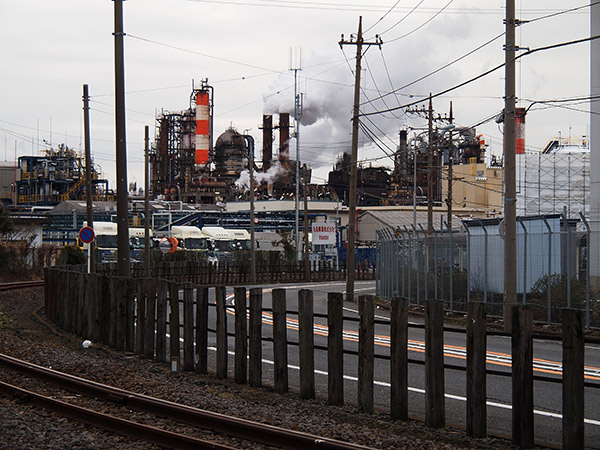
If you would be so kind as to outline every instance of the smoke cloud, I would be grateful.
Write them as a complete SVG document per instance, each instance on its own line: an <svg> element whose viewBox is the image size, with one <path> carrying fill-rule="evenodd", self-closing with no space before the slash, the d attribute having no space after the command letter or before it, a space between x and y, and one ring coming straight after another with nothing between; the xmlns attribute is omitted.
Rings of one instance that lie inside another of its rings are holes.
<svg viewBox="0 0 600 450"><path fill-rule="evenodd" d="M266 172L262 172L254 171L253 176L254 174L255 185L259 185L264 183L269 184L273 183L281 176L285 175L286 171L278 160L274 160L269 168ZM245 170L240 173L240 177L235 181L235 185L241 190L246 191L250 190L250 177L249 170Z"/></svg>
<svg viewBox="0 0 600 450"><path fill-rule="evenodd" d="M355 50L353 46L348 46L341 55L339 48L309 54L303 62L304 68L298 72L298 90L303 93L303 105L299 136L301 161L306 163L314 169L324 168L330 171L340 153L351 151L352 116L354 88ZM402 90L398 93L380 98L385 93L408 84L448 62L451 58L442 54L443 61L432 58L432 47L439 44L439 36L433 34L426 40L421 33L418 40L413 40L412 36L387 46L381 51L376 47L371 47L364 54L361 76L361 113L393 108L420 98L426 98L434 83L438 86L440 79L434 76ZM407 115L403 110L361 118L361 123L381 140L378 147L361 131L359 146L359 160L371 160L381 158L372 164L392 166L392 159L385 157L396 150L399 131L407 126L419 127L425 125L425 120L417 115ZM263 110L264 114L290 113L290 117L294 118L294 76L292 72L280 74L263 95L264 105ZM443 72L443 86L449 86L461 76L451 67ZM463 22L458 29L463 30L454 34L459 41L469 34ZM447 111L449 103L440 101L433 105L437 112ZM451 17L442 29L447 30L456 29L458 24ZM290 155L293 159L295 142L290 142ZM322 65L323 61L338 61L329 65Z"/></svg>

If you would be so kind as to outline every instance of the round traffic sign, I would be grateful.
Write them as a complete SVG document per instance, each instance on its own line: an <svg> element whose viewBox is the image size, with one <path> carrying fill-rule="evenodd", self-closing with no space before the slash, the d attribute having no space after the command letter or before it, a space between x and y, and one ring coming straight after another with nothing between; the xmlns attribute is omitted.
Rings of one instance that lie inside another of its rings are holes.
<svg viewBox="0 0 600 450"><path fill-rule="evenodd" d="M173 253L177 250L178 241L176 238L168 237L163 237L159 242L159 248L163 254L169 253Z"/></svg>
<svg viewBox="0 0 600 450"><path fill-rule="evenodd" d="M92 242L95 238L95 234L94 230L90 227L89 226L85 226L80 229L79 233L79 237L82 242L86 244L88 244Z"/></svg>
<svg viewBox="0 0 600 450"><path fill-rule="evenodd" d="M165 254L169 252L171 248L171 243L168 238L164 237L166 238L162 238L159 243L159 248L163 254Z"/></svg>

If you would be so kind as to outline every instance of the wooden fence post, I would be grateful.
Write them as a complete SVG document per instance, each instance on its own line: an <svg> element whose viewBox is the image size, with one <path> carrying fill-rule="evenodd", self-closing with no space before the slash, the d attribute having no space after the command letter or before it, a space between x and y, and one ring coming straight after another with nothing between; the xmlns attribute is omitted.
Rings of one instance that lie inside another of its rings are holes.
<svg viewBox="0 0 600 450"><path fill-rule="evenodd" d="M426 347L425 356L426 388L426 425L433 428L442 428L445 424L444 370L443 325L443 302L436 300L427 300L425 303L426 326L425 335L425 343Z"/></svg>
<svg viewBox="0 0 600 450"><path fill-rule="evenodd" d="M126 319L125 336L125 350L131 352L134 350L135 338L135 312L136 304L135 306L136 294L136 279L129 277L126 283L127 288L125 302Z"/></svg>
<svg viewBox="0 0 600 450"><path fill-rule="evenodd" d="M169 282L162 279L157 282L157 296L156 303L157 301L156 324L156 351L155 360L158 362L167 362L166 330L168 306L167 308Z"/></svg>
<svg viewBox="0 0 600 450"><path fill-rule="evenodd" d="M196 309L196 373L207 374L208 356L208 287L202 286L197 288ZM208 267L210 268L210 262Z"/></svg>
<svg viewBox="0 0 600 450"><path fill-rule="evenodd" d="M235 311L235 350L234 373L234 381L241 384L246 383L247 379L248 363L248 340L246 298L246 288L242 287L234 287Z"/></svg>
<svg viewBox="0 0 600 450"><path fill-rule="evenodd" d="M274 364L274 387L276 392L280 393L284 393L288 392L288 376L287 335L286 321L287 319L286 308L286 290L279 288L272 291L273 315L273 342Z"/></svg>
<svg viewBox="0 0 600 450"><path fill-rule="evenodd" d="M93 276L95 288L93 286L94 292L92 298L93 302L90 306L90 322L91 330L90 337L95 342L102 342L102 331L106 324L101 321L101 304L103 297L107 294L105 286L105 277L96 273Z"/></svg>
<svg viewBox="0 0 600 450"><path fill-rule="evenodd" d="M66 304L66 308L64 329L71 333L75 331L74 322L74 318L79 312L78 307L77 298L79 291L78 274L72 271L68 272L69 285L69 289L66 293L67 300Z"/></svg>
<svg viewBox="0 0 600 450"><path fill-rule="evenodd" d="M128 320L129 316L128 312L129 302L129 278L119 278L119 290L120 294L118 298L118 308L117 312L118 316L117 321L117 337L116 346L117 350L126 350L126 346L128 333Z"/></svg>
<svg viewBox="0 0 600 450"><path fill-rule="evenodd" d="M328 336L327 340L328 344L328 403L332 405L342 405L344 401L343 382L343 293L328 293Z"/></svg>
<svg viewBox="0 0 600 450"><path fill-rule="evenodd" d="M467 434L472 437L479 438L485 437L487 433L487 389L486 378L487 324L486 319L485 304L477 302L472 302L468 304L467 324L466 361L467 369L466 382L467 404Z"/></svg>
<svg viewBox="0 0 600 450"><path fill-rule="evenodd" d="M228 352L227 327L226 306L226 288L222 286L215 287L216 307L216 333L217 355L217 362L216 375L218 379L223 379L227 378Z"/></svg>
<svg viewBox="0 0 600 450"><path fill-rule="evenodd" d="M144 279L137 279L137 310L136 337L135 353L144 354L145 350L144 345L145 347L146 329L146 304L147 284L148 280Z"/></svg>
<svg viewBox="0 0 600 450"><path fill-rule="evenodd" d="M529 305L513 305L511 309L511 319L512 335L511 340L512 358L512 441L514 445L524 448L531 448L534 444L533 386L533 357L532 334L532 311Z"/></svg>
<svg viewBox="0 0 600 450"><path fill-rule="evenodd" d="M252 288L250 291L250 316L249 339L249 384L254 387L258 387L262 385L262 288Z"/></svg>
<svg viewBox="0 0 600 450"><path fill-rule="evenodd" d="M183 322L183 327L184 349L183 356L184 354L183 369L190 371L194 370L194 323L193 300L193 285L188 281L184 286Z"/></svg>
<svg viewBox="0 0 600 450"><path fill-rule="evenodd" d="M373 386L374 378L374 296L370 295L359 296L359 313L360 317L359 332L358 378L358 396L359 408L362 412L369 413L373 413L373 394L374 390Z"/></svg>
<svg viewBox="0 0 600 450"><path fill-rule="evenodd" d="M98 277L95 273L85 274L85 292L83 306L83 314L84 322L86 325L86 331L85 336L93 340L97 333L96 327L94 311L96 303L98 291Z"/></svg>
<svg viewBox="0 0 600 450"><path fill-rule="evenodd" d="M390 350L391 360L390 369L391 395L390 402L391 418L394 420L408 420L408 301L404 298L393 298L391 306L391 346Z"/></svg>
<svg viewBox="0 0 600 450"><path fill-rule="evenodd" d="M112 312L111 307L114 294L114 282L111 276L104 274L106 275L102 275L102 291L103 295L100 299L100 311L99 318L101 325L101 340L105 345L111 346L113 328L115 322L111 322L112 316Z"/></svg>
<svg viewBox="0 0 600 450"><path fill-rule="evenodd" d="M116 346L117 326L117 298L119 295L119 288L118 279L115 277L110 277L109 281L110 283L110 295L106 306L108 310L106 314L108 317L108 345L113 348L117 347Z"/></svg>
<svg viewBox="0 0 600 450"><path fill-rule="evenodd" d="M563 359L563 390L562 394L563 404L562 441L564 449L584 449L584 410L585 406L584 397L584 343L583 317L580 310L568 309L562 309Z"/></svg>
<svg viewBox="0 0 600 450"><path fill-rule="evenodd" d="M78 272L73 275L75 275L75 282L76 288L74 291L74 300L72 305L74 309L72 313L72 317L71 328L74 333L80 336L89 336L89 328L86 322L85 306L86 284L86 274Z"/></svg>
<svg viewBox="0 0 600 450"><path fill-rule="evenodd" d="M179 368L181 352L180 347L180 319L179 296L179 284L173 281L169 283L169 304L170 308L169 321L169 332L170 336L169 339L170 347L169 358L171 366L171 370L175 371L180 369Z"/></svg>
<svg viewBox="0 0 600 450"><path fill-rule="evenodd" d="M64 326L66 322L66 312L67 298L69 290L69 281L68 272L65 270L61 270L58 279L57 300L56 314L57 318L56 322L58 326L64 329Z"/></svg>
<svg viewBox="0 0 600 450"><path fill-rule="evenodd" d="M143 353L145 358L150 359L154 358L155 349L156 311L157 283L157 279L145 279L145 293L146 300L144 329L137 330L139 334L143 334Z"/></svg>
<svg viewBox="0 0 600 450"><path fill-rule="evenodd" d="M314 361L314 349L313 294L311 290L301 289L298 293L299 337L300 386L300 396L304 399L311 399L315 398Z"/></svg>

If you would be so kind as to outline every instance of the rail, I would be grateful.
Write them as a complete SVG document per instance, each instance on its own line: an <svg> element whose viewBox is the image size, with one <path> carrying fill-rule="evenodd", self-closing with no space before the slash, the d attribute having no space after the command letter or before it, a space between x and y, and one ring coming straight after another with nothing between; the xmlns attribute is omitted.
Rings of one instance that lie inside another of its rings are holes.
<svg viewBox="0 0 600 450"><path fill-rule="evenodd" d="M5 355L0 354L0 365L20 372L28 376L40 379L65 389L140 411L167 418L174 421L259 443L290 449L317 449L350 450L369 449L366 447L250 421L171 402L87 380L30 363ZM44 397L34 393L29 400L74 418L121 433L126 430L127 434L159 444L177 448L207 448L207 442L185 436L153 427L144 426L108 415L102 414ZM23 390L0 382L0 391L9 392L17 392ZM210 448L222 449L229 448L209 442Z"/></svg>
<svg viewBox="0 0 600 450"><path fill-rule="evenodd" d="M40 287L44 286L44 280L34 280L32 281L1 283L0 286L0 291L4 291L25 288Z"/></svg>

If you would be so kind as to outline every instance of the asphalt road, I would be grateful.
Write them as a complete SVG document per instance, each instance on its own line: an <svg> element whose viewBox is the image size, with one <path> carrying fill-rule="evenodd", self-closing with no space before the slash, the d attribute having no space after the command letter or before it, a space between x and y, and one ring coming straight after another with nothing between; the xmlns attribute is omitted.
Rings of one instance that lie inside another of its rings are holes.
<svg viewBox="0 0 600 450"><path fill-rule="evenodd" d="M536 441L561 444L561 420L562 384L534 381L534 420ZM598 387L587 387L585 391L585 432L586 448L600 448L600 345L587 345L585 350L586 370L586 381L594 383ZM511 437L511 377L489 375L487 380L488 400L488 431L493 433ZM271 308L271 292L273 288L285 288L287 293L287 309L297 311L297 290L310 288L313 292L315 313L327 314L326 299L328 292L345 292L345 282L327 282L323 283L263 286L263 307ZM466 426L466 372L457 370L445 370L446 412L446 424ZM562 344L558 341L534 340L534 373L560 379L562 354ZM409 413L412 417L423 418L425 409L425 377L423 365L411 364L409 368ZM488 336L488 369L500 370L510 373L510 337ZM389 410L390 387L389 382L389 361L376 359L375 368L375 409ZM464 333L444 332L445 362L465 367L466 337ZM344 355L344 397L346 402L357 403L357 380L358 366L356 356ZM327 398L327 356L325 351L315 350L315 377L317 396ZM410 327L409 332L409 358L424 360L424 330ZM288 345L289 385L295 391L299 386L298 346ZM389 325L378 325L375 329L376 338L375 355L389 355ZM344 321L344 350L357 350L358 322L354 321ZM263 383L272 385L272 343L263 342ZM355 284L356 295L375 294L375 282L359 282ZM344 302L344 317L358 317L357 303ZM269 316L265 315L263 321L263 336L272 338L272 329ZM288 326L288 342L298 342L297 330L291 320ZM315 333L315 346L326 346L326 334ZM228 331L233 334L233 308L228 315ZM377 319L390 319L387 311L377 309ZM326 318L315 318L315 323L326 326ZM233 305L233 290L228 295L228 305ZM209 335L209 345L215 347L214 335ZM233 338L229 337L229 349L233 351ZM214 328L214 317L210 317L209 326ZM231 356L229 368L233 368L233 360ZM215 308L210 308L211 316Z"/></svg>

